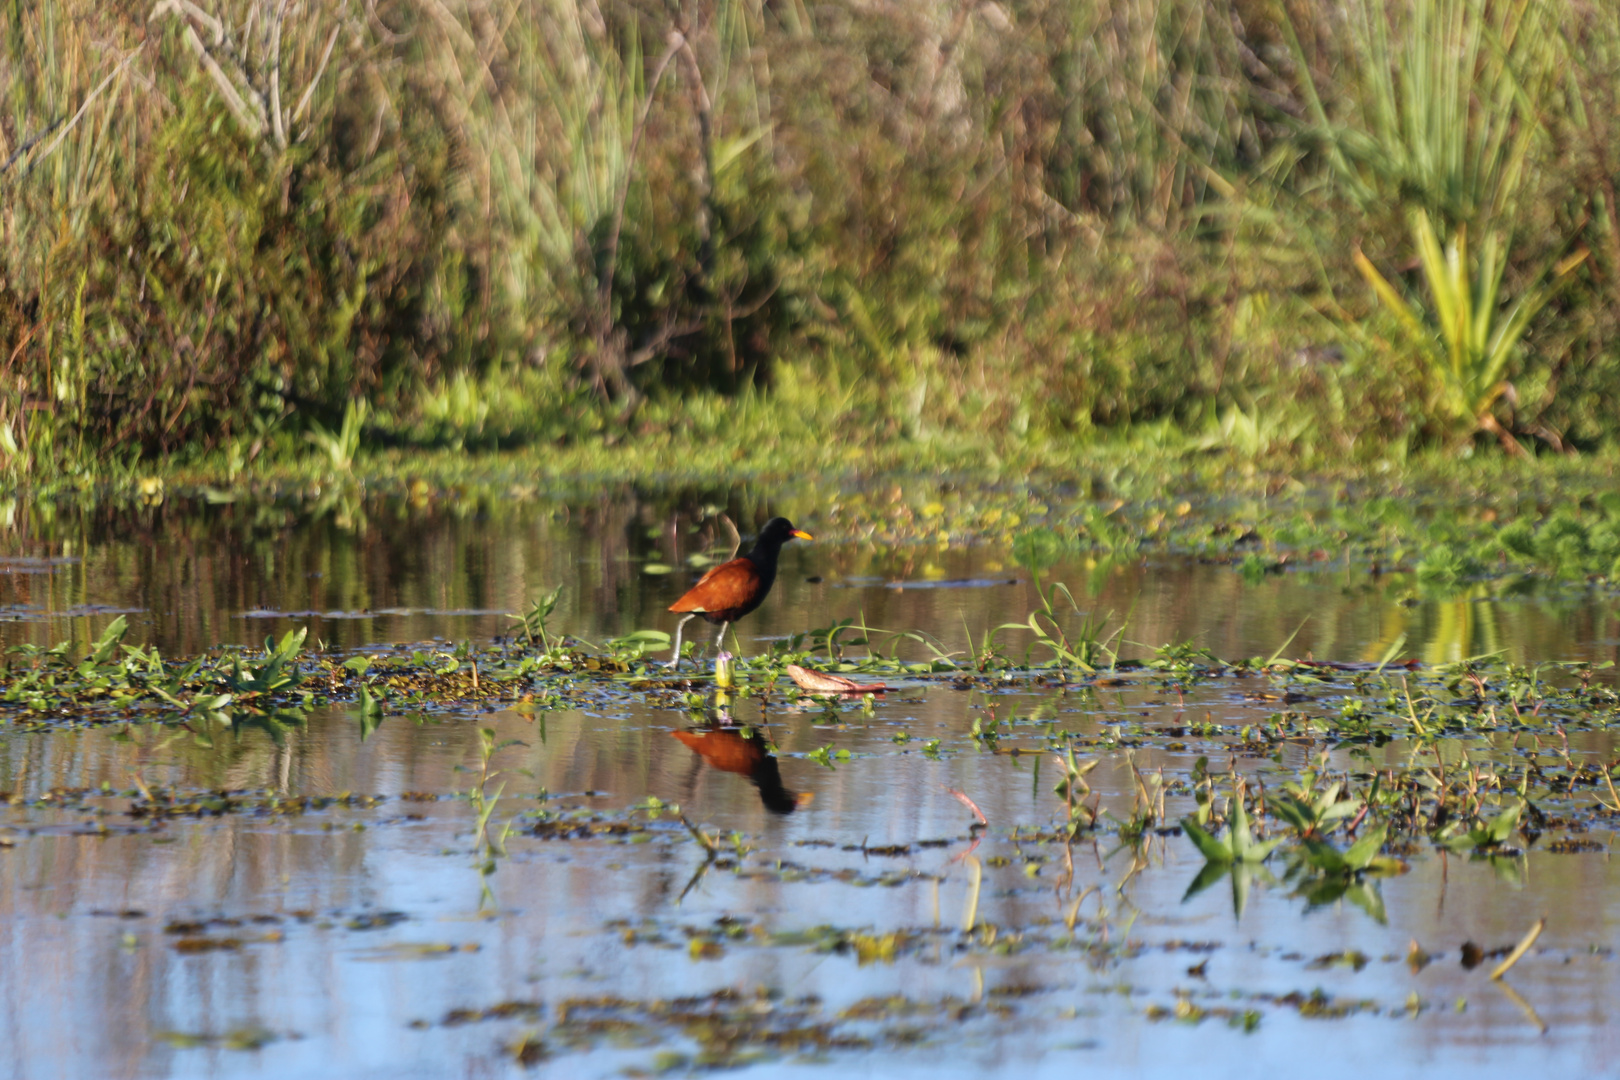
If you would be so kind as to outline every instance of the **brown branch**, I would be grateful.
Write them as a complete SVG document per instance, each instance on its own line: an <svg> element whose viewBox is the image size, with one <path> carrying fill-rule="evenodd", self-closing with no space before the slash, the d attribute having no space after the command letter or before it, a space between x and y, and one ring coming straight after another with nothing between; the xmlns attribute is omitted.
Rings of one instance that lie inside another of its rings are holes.
<svg viewBox="0 0 1620 1080"><path fill-rule="evenodd" d="M270 70L269 109L273 136L278 149L286 150L287 138L281 110L280 73L281 65L281 52L280 48L281 32L288 0L280 0L275 14L270 36L268 61Z"/></svg>
<svg viewBox="0 0 1620 1080"><path fill-rule="evenodd" d="M1487 411L1479 416L1477 422L1480 429L1496 436L1503 449L1511 456L1522 458L1530 458L1529 454L1513 435L1505 429L1495 417Z"/></svg>
<svg viewBox="0 0 1620 1080"><path fill-rule="evenodd" d="M188 19L186 7L176 0L162 0L152 11L148 21L156 20L160 15L172 14L181 19L184 25L183 38L225 99L226 105L251 137L256 140L262 138L268 120L263 102L253 95L253 109L214 56L211 49L202 40Z"/></svg>
<svg viewBox="0 0 1620 1080"><path fill-rule="evenodd" d="M63 126L54 139L42 152L30 168L34 167L42 159L49 156L71 131L88 110L92 103L125 69L144 50L144 42L125 56L111 73L87 95L81 106L70 120Z"/></svg>
<svg viewBox="0 0 1620 1080"><path fill-rule="evenodd" d="M322 57L315 75L306 89L292 115L291 120L295 125L309 106L327 67L341 28L340 26L334 26L325 46Z"/></svg>

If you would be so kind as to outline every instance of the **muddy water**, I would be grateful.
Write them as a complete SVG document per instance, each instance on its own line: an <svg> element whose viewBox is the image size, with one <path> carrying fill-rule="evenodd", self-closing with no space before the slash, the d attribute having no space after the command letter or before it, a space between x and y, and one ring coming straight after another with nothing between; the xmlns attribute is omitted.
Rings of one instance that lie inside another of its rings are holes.
<svg viewBox="0 0 1620 1080"><path fill-rule="evenodd" d="M1156 836L1134 849L1106 830L1066 847L1050 838L1065 815L1045 737L1054 727L1141 745L1094 751L1102 810L1129 819L1137 769L1185 778L1200 756L1274 786L1299 775L1321 746L1295 739L1268 756L1234 754L1235 733L1277 711L1247 681L1223 676L1178 695L1140 678L1093 690L897 679L884 701L798 708L753 699L689 712L622 697L582 711L391 714L365 739L352 708L326 707L287 727L0 730L0 976L0 1076L612 1076L729 1065L760 1075L1068 1075L1078 1070L1246 1075L1307 1067L1317 1076L1551 1065L1574 1076L1604 1073L1618 1052L1617 877L1607 819L1586 814L1588 851L1558 854L1545 842L1505 866L1425 849L1407 855L1411 871L1379 883L1385 922L1344 901L1311 910L1284 885L1255 882L1239 915L1229 880L1183 900L1203 861L1184 836ZM0 579L8 640L42 644L95 633L117 611L128 611L134 634L173 655L304 626L333 648L508 633L506 614L558 583L566 587L551 629L594 641L666 622L694 554L726 554L725 530L697 525L696 507L630 497L594 505L373 509L360 520L270 510L156 511L17 537ZM1358 662L1396 653L1434 662L1501 649L1518 661L1614 658L1617 634L1613 604L1565 598L1424 597L1407 584L1344 567L1244 583L1230 566L1074 563L1053 568L1090 610L1130 613L1127 642L1191 641L1223 657L1268 655L1298 630L1289 654ZM818 543L788 547L777 592L744 626L744 648L847 619L932 634L947 651L1028 614L1036 599L1027 575L994 550ZM1548 929L1502 984L1461 963L1464 943L1508 947L1544 915ZM492 860L475 833L481 726L495 732L493 833L512 825ZM1404 768L1417 750L1401 741L1332 751L1334 769ZM1509 762L1524 735L1442 740L1442 758ZM1571 732L1574 758L1607 763L1620 754L1607 730ZM175 795L172 817L130 816L143 788ZM990 713L1016 721L991 749L968 735ZM676 804L718 847L712 859L672 813L632 807ZM1295 707L1330 717L1340 704L1328 690ZM773 509L739 501L732 515L755 524ZM1220 735L1165 735L1202 720ZM1165 817L1177 819L1192 801L1172 793ZM1413 941L1433 958L1423 967L1406 962ZM814 532L813 508L785 508ZM982 831L957 791L989 819ZM740 727L770 740L771 758Z"/></svg>

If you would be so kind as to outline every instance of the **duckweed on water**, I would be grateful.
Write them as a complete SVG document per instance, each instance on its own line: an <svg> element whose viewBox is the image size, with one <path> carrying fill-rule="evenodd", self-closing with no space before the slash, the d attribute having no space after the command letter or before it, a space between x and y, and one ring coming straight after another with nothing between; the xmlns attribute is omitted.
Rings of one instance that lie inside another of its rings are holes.
<svg viewBox="0 0 1620 1080"><path fill-rule="evenodd" d="M799 691L780 675L790 662L836 671L904 676L898 691L943 685L969 692L973 717L958 747L983 753L1058 754L1072 773L1058 788L1068 807L1070 834L1112 828L1132 844L1153 829L1178 828L1163 815L1165 793L1194 794L1197 812L1183 824L1214 865L1265 860L1278 840L1249 841L1245 805L1305 844L1295 870L1339 880L1387 867L1365 837L1342 853L1329 842L1335 830L1354 835L1364 820L1389 827L1391 844L1417 834L1465 854L1503 851L1513 830L1534 831L1620 813L1611 763L1574 758L1565 732L1606 728L1620 718L1620 696L1587 664L1520 667L1485 657L1437 667L1341 664L1274 658L1224 662L1201 651L1168 646L1144 664L1117 662L1074 679L1061 657L1033 667L1010 661L990 640L976 657L952 657L933 649L927 662L904 661L897 647L927 641L916 634L892 635L889 655L876 650L881 632L867 631L865 655L852 656L835 630L796 636L740 667L735 697L758 700L764 709L803 707ZM564 639L540 652L528 641L363 653L346 658L305 650L303 630L290 631L259 653L223 652L180 661L124 643L121 617L80 657L68 643L49 649L13 648L0 713L21 726L163 723L187 731L204 746L218 733L299 723L309 707L359 700L363 727L369 713L476 715L500 708L528 711L635 703L682 711L703 700L703 681L669 678L645 653L646 634L595 649ZM1353 758L1397 741L1413 747L1408 769L1382 768L1331 782L1309 770L1285 792L1234 792L1222 813L1209 759L1278 758L1281 747L1347 748ZM1144 777L1132 820L1107 822L1087 814L1074 753L1120 752L1145 747L1203 755L1186 780ZM1191 718L1157 726L1124 702L1110 718L1109 696L1182 695L1191 684L1212 687L1248 704L1284 706L1237 727ZM135 820L245 812L283 814L324 808L325 802L212 793L187 799L142 792L127 811ZM998 699L1009 693L1032 694L1106 716L1109 723L1092 735L1062 728L1043 706L1025 717L998 713ZM625 835L643 827L631 821L541 821L538 836ZM813 706L836 725L871 717L871 704L818 703ZM829 742L807 755L830 767L853 759ZM1449 761L1430 747L1459 740L1479 747ZM1232 816L1225 848L1204 831ZM1575 818L1542 809L1567 802ZM897 738L892 754L918 752Z"/></svg>

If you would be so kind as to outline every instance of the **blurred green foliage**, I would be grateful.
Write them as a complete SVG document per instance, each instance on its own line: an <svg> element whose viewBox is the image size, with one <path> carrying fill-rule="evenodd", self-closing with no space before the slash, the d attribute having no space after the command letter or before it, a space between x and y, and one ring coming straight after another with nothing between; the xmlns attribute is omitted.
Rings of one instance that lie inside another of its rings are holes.
<svg viewBox="0 0 1620 1080"><path fill-rule="evenodd" d="M1597 2L1488 8L1456 0L1354 0L1344 5L1268 5L1246 0L1037 0L969 5L629 0L377 0L211 0L198 4L8 0L0 30L0 463L10 481L157 457L218 455L232 473L263 454L308 454L307 432L338 429L351 400L368 401L362 444L485 447L591 439L816 439L855 447L983 433L1007 446L1060 445L1099 437L1238 459L1399 464L1411 450L1494 444L1448 401L1430 344L1414 339L1356 271L1357 255L1416 310L1437 310L1411 244L1416 212L1497 245L1489 305L1507 311L1558 263L1571 273L1492 359L1482 422L1539 452L1605 444L1620 413L1620 148L1620 11ZM1432 26L1459 35L1472 66L1422 51Z"/></svg>

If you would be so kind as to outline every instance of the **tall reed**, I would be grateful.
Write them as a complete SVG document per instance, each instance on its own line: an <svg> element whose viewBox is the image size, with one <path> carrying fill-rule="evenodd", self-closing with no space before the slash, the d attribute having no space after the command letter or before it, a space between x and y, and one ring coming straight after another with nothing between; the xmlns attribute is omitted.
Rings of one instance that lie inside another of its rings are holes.
<svg viewBox="0 0 1620 1080"><path fill-rule="evenodd" d="M1338 115L1330 116L1316 81L1307 81L1312 116L1332 150L1330 157L1347 192L1365 208L1399 206L1438 215L1443 233L1460 224L1511 230L1524 182L1545 150L1544 108L1566 58L1555 5L1529 0L1479 5L1471 0L1354 0L1346 6L1348 76L1334 86Z"/></svg>

